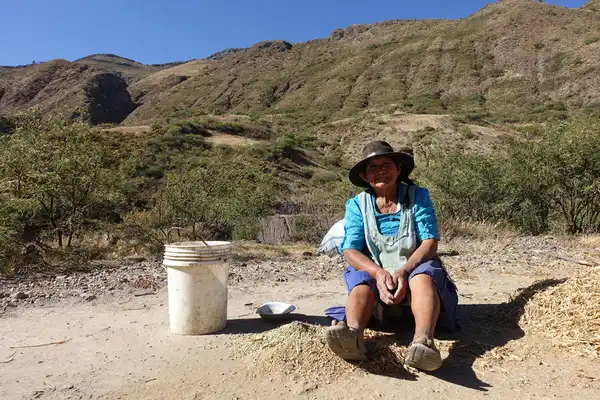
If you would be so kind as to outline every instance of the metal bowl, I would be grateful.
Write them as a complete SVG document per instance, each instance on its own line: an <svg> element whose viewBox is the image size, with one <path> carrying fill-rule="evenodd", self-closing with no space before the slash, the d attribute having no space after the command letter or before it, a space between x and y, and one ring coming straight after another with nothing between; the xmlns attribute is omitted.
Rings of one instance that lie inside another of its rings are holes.
<svg viewBox="0 0 600 400"><path fill-rule="evenodd" d="M256 313L260 315L261 318L267 321L274 321L272 322L282 321L288 319L291 313L296 310L295 306L291 304L280 302L269 302L262 305L257 309Z"/></svg>

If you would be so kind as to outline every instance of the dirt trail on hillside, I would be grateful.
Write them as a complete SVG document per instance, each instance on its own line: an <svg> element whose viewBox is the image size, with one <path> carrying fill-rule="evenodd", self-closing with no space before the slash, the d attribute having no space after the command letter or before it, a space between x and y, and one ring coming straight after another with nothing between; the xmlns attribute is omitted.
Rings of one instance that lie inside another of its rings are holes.
<svg viewBox="0 0 600 400"><path fill-rule="evenodd" d="M278 327L258 319L254 311L258 305L271 300L289 301L297 306L296 319L313 324L328 324L323 312L329 306L344 304L346 293L340 276L343 266L342 260L325 257L289 257L263 261L236 262L231 266L228 327L218 334L201 336L180 336L169 333L166 287L160 266L150 263L110 269L98 278L107 285L123 281L134 282L142 276L154 276L153 285L143 289L123 283L110 291L95 288L88 274L75 274L58 279L42 278L29 285L28 298L17 301L0 314L0 399L263 399L267 398L338 399L398 397L438 399L505 398L562 398L597 399L600 395L600 362L561 351L538 337L528 336L510 320L496 318L500 314L517 316L521 306L512 296L523 288L542 289L557 284L556 279L572 275L581 266L571 261L557 259L556 254L575 260L587 259L600 250L594 247L580 247L551 238L511 238L486 242L462 240L451 243L442 250L456 250L459 255L444 257L460 291L460 332L440 336L440 347L445 358L444 367L436 373L373 374L359 367L345 371L337 376L306 380L301 373L267 373L260 369L253 354L240 354L239 348L255 335ZM0 290L11 298L17 291L25 292L26 282L3 281ZM43 298L43 288L66 293L62 298ZM403 346L409 342L410 328L400 329L398 340ZM85 292L95 297L81 297L77 285L86 285ZM64 286L62 282L70 277L78 284Z"/></svg>

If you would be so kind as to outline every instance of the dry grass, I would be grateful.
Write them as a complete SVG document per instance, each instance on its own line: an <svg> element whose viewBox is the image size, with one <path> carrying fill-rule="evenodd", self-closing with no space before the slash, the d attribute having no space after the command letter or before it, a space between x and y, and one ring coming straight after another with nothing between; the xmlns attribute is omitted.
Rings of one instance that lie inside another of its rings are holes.
<svg viewBox="0 0 600 400"><path fill-rule="evenodd" d="M441 219L439 222L439 227L441 234L445 239L450 240L457 238L465 238L465 237L488 242L493 239L498 242L502 242L510 241L519 235L512 229L497 223L473 222L465 220L455 219Z"/></svg>
<svg viewBox="0 0 600 400"><path fill-rule="evenodd" d="M600 359L600 268L588 268L559 285L535 294L525 307L520 320L520 326L529 334L541 335L548 339L553 345L589 357Z"/></svg>
<svg viewBox="0 0 600 400"><path fill-rule="evenodd" d="M251 146L261 142L257 140L253 139L234 135L224 134L214 134L206 139L209 141L209 142L216 145L237 146Z"/></svg>
<svg viewBox="0 0 600 400"><path fill-rule="evenodd" d="M412 132L429 127L438 129L446 127L450 121L450 116L437 114L410 114L397 112L390 116L383 116L383 121L387 123L395 129L404 132Z"/></svg>
<svg viewBox="0 0 600 400"><path fill-rule="evenodd" d="M295 243L284 245L272 245L264 244L252 241L235 241L233 244L233 257L238 260L261 259L284 257L300 257L306 252L314 253L316 249L311 245L303 243Z"/></svg>
<svg viewBox="0 0 600 400"><path fill-rule="evenodd" d="M416 371L407 369L403 364L407 347L397 345L394 335L375 332L367 330L364 335L367 347L370 351L369 361L354 363L344 361L331 352L327 346L324 337L325 327L313 325L295 321L263 334L247 335L235 351L239 357L250 356L253 361L253 367L257 373L268 374L282 371L295 374L308 381L323 380L333 380L359 369L374 374L410 377Z"/></svg>
<svg viewBox="0 0 600 400"><path fill-rule="evenodd" d="M104 128L103 132L111 133L128 134L128 135L133 134L138 134L143 135L147 134L151 132L151 127L147 125L140 125L138 126L122 126L105 129Z"/></svg>
<svg viewBox="0 0 600 400"><path fill-rule="evenodd" d="M145 86L159 84L162 79L174 76L182 76L191 77L199 75L206 69L209 64L206 60L193 60L170 68L168 68L157 72L138 82L138 85Z"/></svg>
<svg viewBox="0 0 600 400"><path fill-rule="evenodd" d="M578 237L577 240L581 245L595 251L596 255L597 253L600 258L600 235L596 234L597 235L583 235Z"/></svg>

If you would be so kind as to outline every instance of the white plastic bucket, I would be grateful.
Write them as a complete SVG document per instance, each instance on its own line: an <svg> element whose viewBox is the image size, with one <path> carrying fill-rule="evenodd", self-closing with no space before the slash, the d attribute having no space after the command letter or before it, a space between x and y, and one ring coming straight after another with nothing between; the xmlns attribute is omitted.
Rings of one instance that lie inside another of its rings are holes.
<svg viewBox="0 0 600 400"><path fill-rule="evenodd" d="M226 327L227 321L227 308L228 290L227 285L229 265L229 259L231 252L231 243L223 241L210 241L206 242L183 242L166 245L164 254L163 265L167 268L169 314L170 330L174 333L184 335L196 335L212 333Z"/></svg>

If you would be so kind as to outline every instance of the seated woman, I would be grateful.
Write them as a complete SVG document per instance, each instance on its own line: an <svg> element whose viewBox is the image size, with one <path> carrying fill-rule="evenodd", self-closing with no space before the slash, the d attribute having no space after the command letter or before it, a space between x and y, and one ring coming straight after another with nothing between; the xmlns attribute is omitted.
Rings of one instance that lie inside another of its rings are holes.
<svg viewBox="0 0 600 400"><path fill-rule="evenodd" d="M363 150L363 159L350 170L349 177L352 183L367 190L347 201L345 219L345 236L342 245L343 254L349 265L343 275L349 294L345 310L346 314L344 321L328 328L326 335L328 345L339 356L348 360L366 360L366 351L363 341L363 332L372 317L381 318L381 312L374 314L374 310L390 310L408 300L415 320L415 333L405 361L409 365L422 370L431 371L441 367L442 361L441 356L434 343L434 333L438 320L447 328L453 330L455 326L455 313L458 301L456 288L437 256L437 248L439 237L434 209L427 189L415 186L408 178L414 166L413 155L408 152L395 152L388 143L381 141L367 143Z"/></svg>

